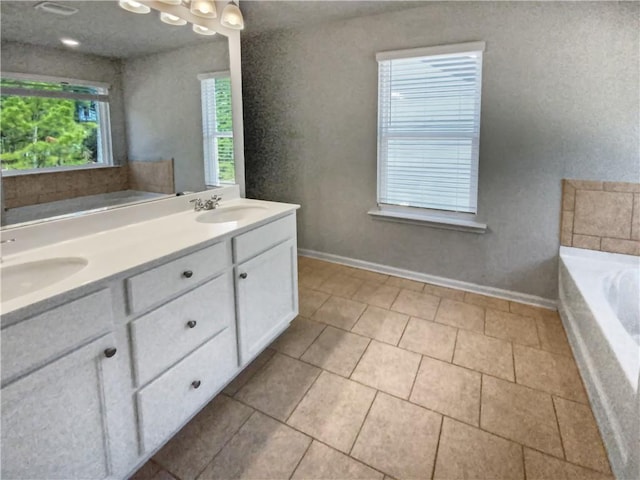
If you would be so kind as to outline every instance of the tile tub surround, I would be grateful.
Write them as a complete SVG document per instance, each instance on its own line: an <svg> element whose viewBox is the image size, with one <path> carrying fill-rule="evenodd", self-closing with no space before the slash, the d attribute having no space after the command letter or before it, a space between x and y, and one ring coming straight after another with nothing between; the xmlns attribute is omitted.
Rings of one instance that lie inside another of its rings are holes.
<svg viewBox="0 0 640 480"><path fill-rule="evenodd" d="M438 290L429 285L299 256L300 311L305 313L241 375L241 380L225 390L134 476L135 480L239 478L282 479L324 479L387 478L436 479L479 478L495 480L581 478L613 480L605 452L557 312L527 305L470 296L448 289ZM362 281L358 289L335 290L335 285L354 285ZM395 298L385 286L396 289ZM402 362L401 372L394 367Z"/></svg>
<svg viewBox="0 0 640 480"><path fill-rule="evenodd" d="M561 245L586 249L640 256L640 183L608 182L564 179L562 183Z"/></svg>
<svg viewBox="0 0 640 480"><path fill-rule="evenodd" d="M83 169L2 176L2 184L4 195L4 207L8 209L91 195L109 193L128 189L129 184L127 167L117 166L107 167L89 168Z"/></svg>
<svg viewBox="0 0 640 480"><path fill-rule="evenodd" d="M127 166L114 166L61 171L40 172L18 175L2 175L2 185L4 196L4 207L8 209L51 202L73 198L121 191L129 189L149 192L170 194L175 192L173 159L149 162L130 161Z"/></svg>
<svg viewBox="0 0 640 480"><path fill-rule="evenodd" d="M131 189L151 192L168 194L175 193L174 158L169 160L149 161L137 161L129 160L128 165L129 184Z"/></svg>

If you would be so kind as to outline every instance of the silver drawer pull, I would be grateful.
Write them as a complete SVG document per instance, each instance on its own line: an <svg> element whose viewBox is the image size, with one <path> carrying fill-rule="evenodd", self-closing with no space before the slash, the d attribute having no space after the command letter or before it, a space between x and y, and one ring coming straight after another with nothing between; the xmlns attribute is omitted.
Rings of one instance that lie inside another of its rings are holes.
<svg viewBox="0 0 640 480"><path fill-rule="evenodd" d="M186 278L191 278L193 275L193 271L189 270L185 270L182 275Z"/></svg>
<svg viewBox="0 0 640 480"><path fill-rule="evenodd" d="M241 273L239 276L241 279L246 279L248 275L246 272Z"/></svg>
<svg viewBox="0 0 640 480"><path fill-rule="evenodd" d="M200 387L201 383L201 381L200 380L196 380L191 383L191 384L194 389L198 389Z"/></svg>
<svg viewBox="0 0 640 480"><path fill-rule="evenodd" d="M186 324L190 329L195 328L195 327L197 324L198 323L194 320L189 320Z"/></svg>
<svg viewBox="0 0 640 480"><path fill-rule="evenodd" d="M116 354L117 350L117 349L112 347L104 350L104 353L105 357L110 358L114 356Z"/></svg>

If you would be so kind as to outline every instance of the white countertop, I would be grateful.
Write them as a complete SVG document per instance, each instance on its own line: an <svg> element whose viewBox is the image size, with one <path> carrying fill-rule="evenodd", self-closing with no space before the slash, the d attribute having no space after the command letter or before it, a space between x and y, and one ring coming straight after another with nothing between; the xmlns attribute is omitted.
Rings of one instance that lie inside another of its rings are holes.
<svg viewBox="0 0 640 480"><path fill-rule="evenodd" d="M297 209L298 205L237 198L221 202L219 210L243 205L265 207L249 211L242 220L219 223L204 223L196 221L196 217L204 212L194 212L193 208L146 220L96 232L91 231L87 234L3 256L0 271L9 266L53 258L80 257L88 261L87 266L69 277L46 287L0 303L0 308L3 315L95 282L111 277L123 272L199 244L228 236L240 231L244 231L271 218L275 218ZM189 205L189 199L195 196L186 196L169 199L164 201ZM9 232L3 232L3 238L19 235L19 229ZM65 228L64 222L59 222L50 228ZM99 217L94 216L91 220L95 224ZM39 234L47 234L41 227ZM123 208L122 215L127 214Z"/></svg>

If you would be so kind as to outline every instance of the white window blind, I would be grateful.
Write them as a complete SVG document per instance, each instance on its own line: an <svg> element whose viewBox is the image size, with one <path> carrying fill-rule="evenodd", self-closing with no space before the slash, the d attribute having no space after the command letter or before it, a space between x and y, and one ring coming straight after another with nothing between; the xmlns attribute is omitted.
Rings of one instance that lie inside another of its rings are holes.
<svg viewBox="0 0 640 480"><path fill-rule="evenodd" d="M483 41L467 44L379 53L377 57L379 68L378 119L378 201L379 206L394 205L476 214L477 209L477 197L481 87Z"/></svg>
<svg viewBox="0 0 640 480"><path fill-rule="evenodd" d="M205 185L210 186L216 186L227 183L234 183L235 179L232 124L230 79L228 71L198 75L201 82L201 93L203 128L203 142L205 173Z"/></svg>

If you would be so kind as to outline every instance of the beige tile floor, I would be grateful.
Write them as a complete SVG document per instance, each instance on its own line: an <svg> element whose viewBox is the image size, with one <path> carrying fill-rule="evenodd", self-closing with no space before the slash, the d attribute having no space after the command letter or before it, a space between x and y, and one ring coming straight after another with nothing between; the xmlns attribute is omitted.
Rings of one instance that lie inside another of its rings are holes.
<svg viewBox="0 0 640 480"><path fill-rule="evenodd" d="M606 453L557 312L302 257L299 261L300 315L285 332L134 476L135 480L280 479L526 479L612 479Z"/></svg>

